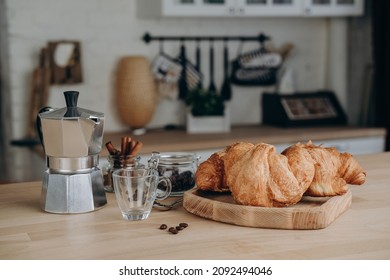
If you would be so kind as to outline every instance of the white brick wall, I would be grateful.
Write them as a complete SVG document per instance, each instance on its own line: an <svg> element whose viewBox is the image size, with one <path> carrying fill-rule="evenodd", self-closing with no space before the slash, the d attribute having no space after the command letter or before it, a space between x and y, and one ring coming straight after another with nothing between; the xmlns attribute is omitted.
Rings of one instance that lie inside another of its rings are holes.
<svg viewBox="0 0 390 280"><path fill-rule="evenodd" d="M66 0L5 0L7 8L10 60L12 115L13 138L23 137L26 132L26 120L27 116L29 83L33 69L38 63L39 50L50 40L70 39L81 40L84 83L72 86L51 86L49 105L56 107L64 107L64 101L62 92L69 89L80 90L79 106L97 111L104 112L106 116L106 131L118 131L128 128L118 119L113 101L113 86L116 64L122 56L133 55L146 55L151 61L158 52L158 43L145 44L140 38L147 31L154 35L179 35L183 34L202 35L244 35L253 36L263 32L272 36L275 44L280 45L288 41L292 42L296 45L295 54L288 63L296 71L298 90L314 90L326 87L327 24L325 19L318 18L302 19L276 18L258 19L254 18L248 19L141 19L137 16L136 1L128 0ZM261 114L260 109L260 94L263 89L234 87L234 97L230 104L233 124L244 123L259 123ZM179 102L162 100L157 107L155 116L147 127L158 127L170 123L184 123L183 105ZM222 45L216 42L215 73L216 84L220 87L222 79ZM208 45L205 41L202 45L202 65L205 76L205 85L208 85ZM179 51L179 43L165 43L164 51L175 57ZM186 45L189 58L194 60L194 45L190 43ZM237 51L237 42L231 42L230 57L233 58ZM244 48L249 49L254 47L253 43L247 43ZM343 39L337 47L345 48ZM340 61L341 69L345 62ZM341 92L342 100L345 93Z"/></svg>

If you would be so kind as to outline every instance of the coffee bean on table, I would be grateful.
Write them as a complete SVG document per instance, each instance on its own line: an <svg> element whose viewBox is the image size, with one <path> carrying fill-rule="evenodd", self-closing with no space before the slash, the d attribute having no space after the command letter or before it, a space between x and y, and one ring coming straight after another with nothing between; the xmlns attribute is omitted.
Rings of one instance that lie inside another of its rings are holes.
<svg viewBox="0 0 390 280"><path fill-rule="evenodd" d="M167 229L167 225L165 224L161 224L160 227L161 230Z"/></svg>

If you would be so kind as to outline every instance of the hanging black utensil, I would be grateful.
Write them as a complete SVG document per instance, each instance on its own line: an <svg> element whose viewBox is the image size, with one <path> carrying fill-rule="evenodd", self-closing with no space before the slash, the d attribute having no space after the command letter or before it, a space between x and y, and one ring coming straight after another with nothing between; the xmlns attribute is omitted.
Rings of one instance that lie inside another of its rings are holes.
<svg viewBox="0 0 390 280"><path fill-rule="evenodd" d="M210 51L209 55L210 63L209 68L210 66L210 82L208 90L211 92L217 92L216 85L215 87L214 80L214 50L213 41L210 41Z"/></svg>
<svg viewBox="0 0 390 280"><path fill-rule="evenodd" d="M179 88L179 99L184 100L187 98L188 93L187 74L186 69L187 71L186 58L186 51L183 41L180 48L180 58L179 58L182 68L181 74L180 78L178 82Z"/></svg>
<svg viewBox="0 0 390 280"><path fill-rule="evenodd" d="M232 93L230 78L229 73L229 63L228 46L226 40L224 43L223 61L224 75L224 80L221 89L221 96L223 100L227 101L231 99Z"/></svg>
<svg viewBox="0 0 390 280"><path fill-rule="evenodd" d="M197 40L196 51L195 55L196 57L196 69L200 74L201 72L201 53L200 42L201 41ZM201 81L200 79L197 85L197 88L200 89L203 87L202 83L202 79Z"/></svg>

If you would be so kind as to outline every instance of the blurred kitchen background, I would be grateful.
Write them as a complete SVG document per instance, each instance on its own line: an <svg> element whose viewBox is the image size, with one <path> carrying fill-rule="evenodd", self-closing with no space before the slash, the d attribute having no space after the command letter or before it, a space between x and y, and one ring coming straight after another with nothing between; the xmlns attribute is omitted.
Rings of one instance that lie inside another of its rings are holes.
<svg viewBox="0 0 390 280"><path fill-rule="evenodd" d="M261 32L271 37L270 43L277 48L291 42L293 48L284 62L287 86L295 91L302 92L327 89L333 91L347 114L349 125L376 125L374 118L370 116L373 54L372 43L372 1L354 0L247 0L238 1L226 0L138 0L66 0L0 0L1 94L1 181L40 180L43 167L42 159L25 146L9 146L10 141L21 139L29 140L31 96L34 72L42 64L42 47L50 47L50 43L70 41L79 43L78 61L81 73L74 72L73 83L50 83L46 91L47 104L54 107L64 107L63 91L76 90L80 92L78 106L105 113L105 132L112 132L130 130L129 125L124 123L119 116L115 100L115 83L119 61L125 56L145 56L151 63L161 51L172 57L180 56L180 41L146 42L142 38L147 32L153 36L258 36ZM249 124L262 124L260 100L263 92L275 91L275 86L264 86L242 87L233 85L232 98L228 103L232 125ZM170 125L185 126L185 107L182 100L159 96L153 116L146 126L147 129L161 128ZM223 81L223 41L215 41L215 45L214 80L219 89ZM203 84L208 85L210 80L209 57L209 42L203 40L200 44L201 52L201 71L204 76ZM229 59L235 59L240 47L240 41L228 41ZM185 42L188 60L195 62L195 42ZM243 51L258 48L258 42L250 41L241 45ZM3 171L12 168L13 174Z"/></svg>

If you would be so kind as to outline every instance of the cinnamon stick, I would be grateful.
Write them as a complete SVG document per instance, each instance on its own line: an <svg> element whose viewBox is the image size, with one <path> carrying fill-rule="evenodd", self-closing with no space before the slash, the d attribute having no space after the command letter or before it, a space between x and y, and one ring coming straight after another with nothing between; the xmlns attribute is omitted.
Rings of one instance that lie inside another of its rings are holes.
<svg viewBox="0 0 390 280"><path fill-rule="evenodd" d="M132 142L135 140L131 140L127 143L126 152L127 152L126 155L130 155L132 151Z"/></svg>
<svg viewBox="0 0 390 280"><path fill-rule="evenodd" d="M114 146L111 141L108 141L105 145L110 155L116 155L120 153Z"/></svg>
<svg viewBox="0 0 390 280"><path fill-rule="evenodd" d="M131 154L135 146L137 141L136 140L132 140L130 144L131 145L130 152Z"/></svg>
<svg viewBox="0 0 390 280"><path fill-rule="evenodd" d="M130 151L128 149L128 143L131 142L131 138L129 137L125 136L121 138L121 155L128 155Z"/></svg>
<svg viewBox="0 0 390 280"><path fill-rule="evenodd" d="M139 141L136 141L136 142L133 149L132 150L130 155L133 156L137 155L142 147L143 145L143 143Z"/></svg>

